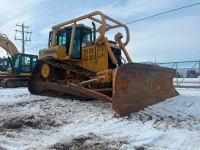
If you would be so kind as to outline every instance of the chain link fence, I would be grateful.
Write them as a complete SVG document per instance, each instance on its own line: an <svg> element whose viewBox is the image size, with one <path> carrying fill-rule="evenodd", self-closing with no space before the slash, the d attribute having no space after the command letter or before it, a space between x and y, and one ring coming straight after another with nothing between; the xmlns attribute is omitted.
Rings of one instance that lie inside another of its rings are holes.
<svg viewBox="0 0 200 150"><path fill-rule="evenodd" d="M173 82L175 87L190 88L200 88L200 60L198 61L187 61L175 62L159 63L155 63L155 65L158 65L164 67L176 69L176 75L174 77Z"/></svg>

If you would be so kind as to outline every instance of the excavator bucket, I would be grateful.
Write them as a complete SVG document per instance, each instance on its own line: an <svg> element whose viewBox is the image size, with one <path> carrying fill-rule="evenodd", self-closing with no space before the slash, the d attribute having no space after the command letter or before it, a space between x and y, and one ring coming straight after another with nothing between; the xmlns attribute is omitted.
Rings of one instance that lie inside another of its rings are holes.
<svg viewBox="0 0 200 150"><path fill-rule="evenodd" d="M115 69L112 74L113 85L112 104L113 110L117 112L120 116L125 116L149 106L165 100L172 97L179 95L179 94L175 89L173 85L173 77L175 73L175 69L166 68L162 67L143 64L133 63L129 63Z"/></svg>

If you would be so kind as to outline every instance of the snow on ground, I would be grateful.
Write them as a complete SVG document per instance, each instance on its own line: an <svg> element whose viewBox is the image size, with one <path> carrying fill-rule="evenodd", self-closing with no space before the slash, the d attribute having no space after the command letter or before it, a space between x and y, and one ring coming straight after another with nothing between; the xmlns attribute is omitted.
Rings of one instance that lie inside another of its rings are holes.
<svg viewBox="0 0 200 150"><path fill-rule="evenodd" d="M173 81L174 85L177 85L178 82L178 86L180 83L180 86L200 86L200 78L198 75L198 78L173 78Z"/></svg>
<svg viewBox="0 0 200 150"><path fill-rule="evenodd" d="M10 150L23 149L119 149L154 150L167 149L190 150L199 149L200 145L200 89L177 89L180 95L176 97L168 99L164 101L140 111L132 114L130 116L121 118L112 110L110 103L107 103L96 100L90 101L82 101L48 97L32 95L28 92L27 88L7 89L0 88L0 149L12 149Z"/></svg>
<svg viewBox="0 0 200 150"><path fill-rule="evenodd" d="M185 78L187 77L182 78L173 78L173 81L176 81L178 79L178 81L182 81L183 80L187 82L194 81L195 82L199 82L200 80L200 76L196 77L198 78Z"/></svg>

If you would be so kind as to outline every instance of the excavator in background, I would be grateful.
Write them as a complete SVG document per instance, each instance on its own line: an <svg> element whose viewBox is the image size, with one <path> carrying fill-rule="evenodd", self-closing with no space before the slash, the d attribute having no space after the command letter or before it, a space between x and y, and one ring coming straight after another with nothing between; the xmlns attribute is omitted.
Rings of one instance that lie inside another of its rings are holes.
<svg viewBox="0 0 200 150"><path fill-rule="evenodd" d="M148 106L178 95L178 94L173 85L173 77L175 73L173 69L156 66L136 63L133 63L128 53L125 48L129 41L129 30L127 26L100 12L98 11L70 20L52 27L49 36L48 48L39 51L39 59L28 81L28 88L31 94L54 96L64 96L67 98L84 100L91 99L98 99L107 102L111 102L113 110L121 116L125 116L142 109ZM124 28L126 32L126 38L125 42L122 42L123 35L119 32L114 36L114 41L108 40L105 35L105 33L112 29L116 29L119 31L119 28ZM91 27L78 23L79 22L86 19L91 20ZM126 57L127 63L122 57L122 51ZM95 22L99 25L97 30L96 24L93 22Z"/></svg>
<svg viewBox="0 0 200 150"><path fill-rule="evenodd" d="M0 67L2 71L1 70L0 77L0 83L1 87L6 88L26 87L28 84L28 78L33 70L38 59L38 55L24 54L19 53L19 52L16 47L8 38L5 34L0 34L0 47L1 47L7 52L8 56L8 58L6 58L0 59L0 63L1 65Z"/></svg>

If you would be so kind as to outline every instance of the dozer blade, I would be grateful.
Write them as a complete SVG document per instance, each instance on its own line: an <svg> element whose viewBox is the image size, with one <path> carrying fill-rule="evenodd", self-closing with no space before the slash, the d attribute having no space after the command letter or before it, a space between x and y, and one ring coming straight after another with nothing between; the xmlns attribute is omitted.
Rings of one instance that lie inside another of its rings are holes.
<svg viewBox="0 0 200 150"><path fill-rule="evenodd" d="M113 85L112 104L113 110L117 112L120 116L126 116L132 113L140 110L144 108L157 103L165 100L168 98L173 97L179 95L179 94L175 89L173 85L173 77L175 73L175 70L173 69L161 67L149 65L134 63L129 63L113 70Z"/></svg>

